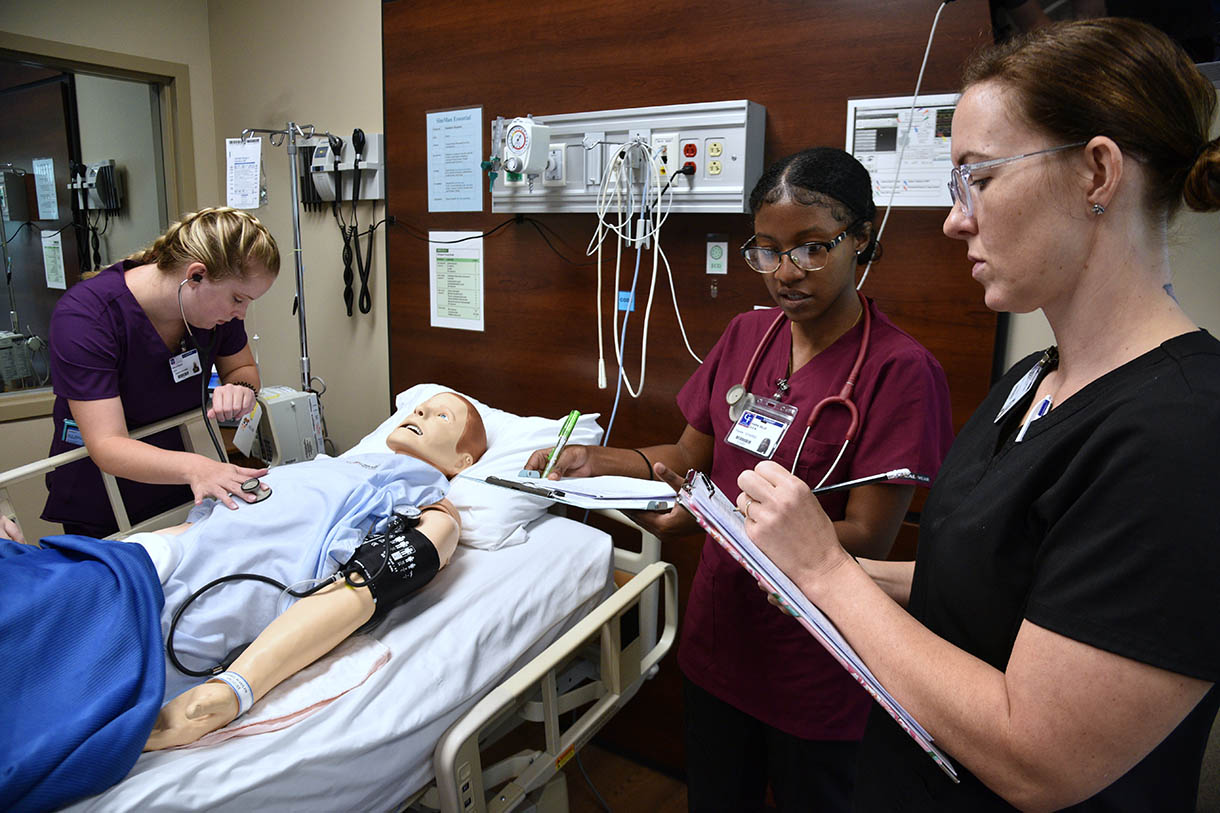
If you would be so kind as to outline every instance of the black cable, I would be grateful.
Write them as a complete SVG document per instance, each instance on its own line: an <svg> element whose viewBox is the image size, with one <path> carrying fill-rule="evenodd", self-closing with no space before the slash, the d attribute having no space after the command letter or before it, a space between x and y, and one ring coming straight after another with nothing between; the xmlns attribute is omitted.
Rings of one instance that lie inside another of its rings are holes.
<svg viewBox="0 0 1220 813"><path fill-rule="evenodd" d="M585 781L601 806L607 813L612 813L611 809L594 784L583 765L579 750L575 754L578 767Z"/></svg>
<svg viewBox="0 0 1220 813"><path fill-rule="evenodd" d="M342 278L344 283L343 298L348 318L353 316L353 310L354 294L353 287L355 276L353 269L353 254L352 241L355 236L356 226L352 225L345 228L341 226L340 230L343 241L342 255L343 266Z"/></svg>
<svg viewBox="0 0 1220 813"><path fill-rule="evenodd" d="M372 301L369 289L369 280L372 268L374 237L376 226L371 226L366 233L367 237L366 250L362 259L359 248L360 240L359 235L355 235L356 255L360 285L360 289L358 301L358 306L361 313L366 314L370 313L372 308Z"/></svg>
<svg viewBox="0 0 1220 813"><path fill-rule="evenodd" d="M334 579L327 580L303 592L294 591L273 578L258 574L246 573L239 573L220 577L210 582L192 594L176 611L172 620L166 643L167 656L176 669L184 674L195 677L209 677L223 672L229 664L223 663L202 671L189 669L183 665L177 656L173 643L176 628L184 612L196 599L209 590L225 582L244 580L259 581L275 587L297 598L303 598L309 596L331 583Z"/></svg>
<svg viewBox="0 0 1220 813"><path fill-rule="evenodd" d="M12 243L24 228L34 226L34 221L26 221L21 223L12 236L5 238L3 242L6 246Z"/></svg>
<svg viewBox="0 0 1220 813"><path fill-rule="evenodd" d="M411 231L412 227L408 226L400 220L394 219L389 221L391 225L397 225L402 227L408 234L416 239L429 243L444 244L455 244L482 237L489 237L501 229L510 224L518 221L518 216L514 216L500 223L489 231L467 237L454 240L439 241L420 236Z"/></svg>
<svg viewBox="0 0 1220 813"><path fill-rule="evenodd" d="M355 566L341 568L336 574L303 591L296 591L274 579L260 574L246 573L232 574L215 579L193 593L176 611L171 622L166 644L167 656L177 670L192 677L209 677L223 672L233 661L227 657L222 663L203 671L187 669L179 660L173 645L176 628L186 609L204 593L223 583L242 580L258 581L274 587L296 598L306 598L338 580L338 575L342 572L344 583L353 588L367 588L379 578L384 571L390 558L388 546L376 571L365 580L363 573ZM395 513L385 531L380 535L384 538L403 530L403 526L411 520L403 515ZM355 583L352 579L357 573L363 580Z"/></svg>
<svg viewBox="0 0 1220 813"><path fill-rule="evenodd" d="M540 222L527 216L524 221L532 225L537 230L539 235L550 249L561 259L565 262L577 267L588 267L595 264L591 262L578 262L570 259L564 255L553 245L551 241L543 231Z"/></svg>

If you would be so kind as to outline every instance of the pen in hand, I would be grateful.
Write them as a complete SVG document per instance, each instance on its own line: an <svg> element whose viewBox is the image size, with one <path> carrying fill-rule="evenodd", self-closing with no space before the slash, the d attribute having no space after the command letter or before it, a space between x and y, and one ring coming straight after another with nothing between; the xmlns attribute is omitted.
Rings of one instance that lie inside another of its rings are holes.
<svg viewBox="0 0 1220 813"><path fill-rule="evenodd" d="M556 444L551 451L541 476L542 479L547 479L567 442L581 413L576 410L572 410L565 420L560 430Z"/></svg>

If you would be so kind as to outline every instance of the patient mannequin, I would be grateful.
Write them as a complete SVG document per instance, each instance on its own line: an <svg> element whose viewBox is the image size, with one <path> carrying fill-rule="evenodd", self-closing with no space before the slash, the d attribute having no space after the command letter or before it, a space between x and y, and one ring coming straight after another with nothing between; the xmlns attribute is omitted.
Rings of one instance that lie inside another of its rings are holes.
<svg viewBox="0 0 1220 813"><path fill-rule="evenodd" d="M227 669L245 678L251 688L255 704L275 686L323 656L371 619L376 605L369 589L350 588L342 579L295 603L272 622ZM412 456L429 464L450 478L479 460L487 446L485 431L475 408L464 397L444 392L423 402L387 439L387 445L394 453ZM144 750L157 750L191 743L236 719L240 708L235 690L214 678L179 695L162 708ZM422 508L418 529L435 546L442 569L456 550L460 528L456 509L445 499ZM190 526L182 524L159 533L178 534Z"/></svg>

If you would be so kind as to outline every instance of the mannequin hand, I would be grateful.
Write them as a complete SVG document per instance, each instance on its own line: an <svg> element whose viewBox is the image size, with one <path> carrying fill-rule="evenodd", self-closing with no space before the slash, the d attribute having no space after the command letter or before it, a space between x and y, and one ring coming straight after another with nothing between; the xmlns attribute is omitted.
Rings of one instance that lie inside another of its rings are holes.
<svg viewBox="0 0 1220 813"><path fill-rule="evenodd" d="M587 477L595 475L590 447L582 445L567 445L561 452L548 478L552 480L558 480L564 477ZM523 468L541 472L545 470L547 460L553 447L534 451Z"/></svg>
<svg viewBox="0 0 1220 813"><path fill-rule="evenodd" d="M683 506L677 506L665 512L649 511L624 511L634 522L660 538L673 537L699 532L700 527L691 514ZM682 487L684 478L668 468L663 463L657 462L652 465L654 473L658 479L664 481L676 491Z"/></svg>
<svg viewBox="0 0 1220 813"><path fill-rule="evenodd" d="M154 727L143 750L148 751L165 749L195 742L203 736L226 725L237 717L239 706L234 692L225 684L212 681L195 687L179 695L161 709L155 722Z"/></svg>
<svg viewBox="0 0 1220 813"><path fill-rule="evenodd" d="M27 544L19 525L15 521L10 519L7 515L0 514L0 537L6 538L21 544Z"/></svg>
<svg viewBox="0 0 1220 813"><path fill-rule="evenodd" d="M742 491L736 500L736 506L746 518L746 533L792 580L803 587L852 559L840 545L833 525L810 490L807 484L772 461L763 461L752 470L746 470L739 475L737 482Z"/></svg>
<svg viewBox="0 0 1220 813"><path fill-rule="evenodd" d="M261 477L267 474L268 469L251 469L217 461L198 455L199 464L189 477L187 483L192 489L196 505L201 504L206 497L213 497L224 503L228 508L233 509L237 507L233 500L237 496L247 502L254 502L255 494L247 494L241 491L241 484L251 478Z"/></svg>
<svg viewBox="0 0 1220 813"><path fill-rule="evenodd" d="M234 420L244 416L253 409L255 402L255 392L247 387L234 384L224 384L213 390L211 406L207 413L209 418L223 421Z"/></svg>

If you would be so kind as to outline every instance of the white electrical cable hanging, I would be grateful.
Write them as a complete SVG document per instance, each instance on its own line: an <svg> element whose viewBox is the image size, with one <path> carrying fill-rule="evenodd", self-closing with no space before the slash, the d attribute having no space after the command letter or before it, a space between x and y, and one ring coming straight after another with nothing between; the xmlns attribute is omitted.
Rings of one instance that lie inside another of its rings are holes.
<svg viewBox="0 0 1220 813"><path fill-rule="evenodd" d="M598 345L598 387L606 387L602 306L603 296L603 244L612 231L616 236L615 291L617 296L621 282L621 258L623 241L635 242L637 247L652 240L653 264L642 330L639 382L634 386L628 378L623 363L623 340L618 329L616 300L612 316L612 337L619 376L633 398L638 398L643 389L646 374L647 342L660 262L664 263L680 332L687 351L699 363L703 362L691 348L682 319L671 267L660 245L661 230L671 211L673 192L669 185L662 185L662 166L659 154L645 141L638 139L615 147L602 177L596 204L598 224L586 252L597 255L597 285L596 294ZM630 175L634 155L634 160L646 165L644 182L638 205ZM616 216L614 221L607 220L612 208ZM639 223L633 233L637 210ZM634 283L630 296L634 299L636 288Z"/></svg>
<svg viewBox="0 0 1220 813"><path fill-rule="evenodd" d="M899 141L900 146L890 195L886 205L886 210L879 228L875 237L875 242L879 244L891 211L897 188L903 158L913 124L914 117L918 96L937 25L941 14L950 0L944 0L938 9L933 22L918 75L908 117L908 122L905 132ZM870 256L856 290L862 289L874 259Z"/></svg>

